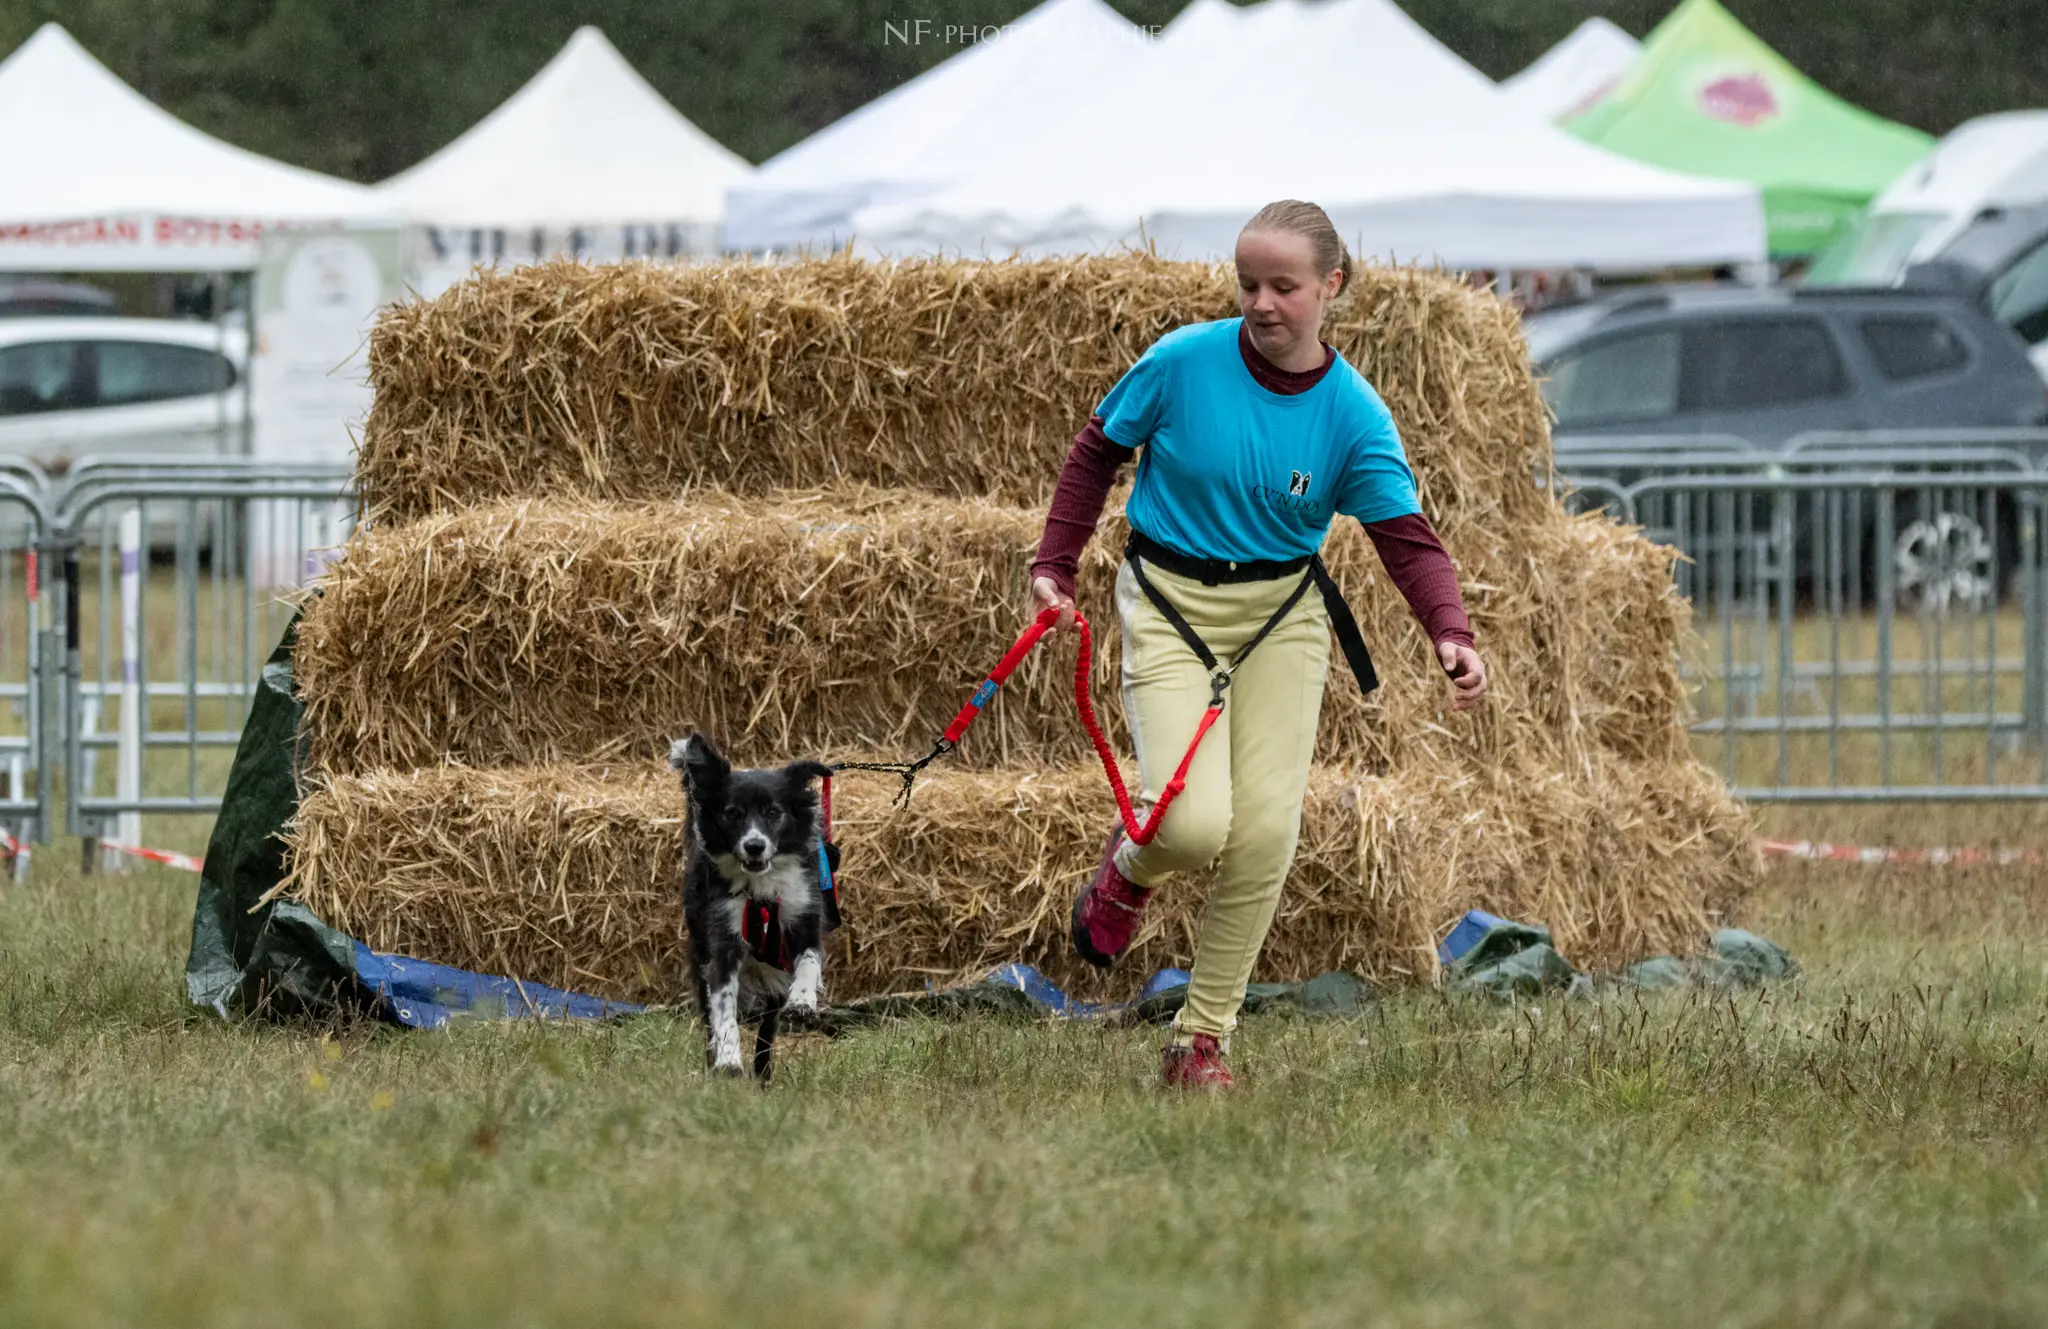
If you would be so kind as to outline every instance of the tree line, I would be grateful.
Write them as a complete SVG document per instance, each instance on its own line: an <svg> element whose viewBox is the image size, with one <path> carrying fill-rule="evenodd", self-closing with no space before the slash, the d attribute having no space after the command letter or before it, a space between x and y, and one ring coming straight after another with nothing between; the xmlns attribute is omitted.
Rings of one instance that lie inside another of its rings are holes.
<svg viewBox="0 0 2048 1329"><path fill-rule="evenodd" d="M740 155L757 163L964 48L970 37L1018 18L1031 0L0 0L0 51L10 51L46 20L58 20L119 76L186 121L241 146L299 165L370 183L413 164L470 127L528 79L582 23L596 24L680 111ZM1976 113L2048 105L2048 3L2038 0L1724 0L1737 17L1823 86L1873 112L1939 134ZM1426 29L1491 77L1502 77L1526 65L1588 16L1603 14L1640 38L1676 0L1405 0L1404 7ZM1109 0L1131 22L1152 27L1170 22L1186 0Z"/></svg>

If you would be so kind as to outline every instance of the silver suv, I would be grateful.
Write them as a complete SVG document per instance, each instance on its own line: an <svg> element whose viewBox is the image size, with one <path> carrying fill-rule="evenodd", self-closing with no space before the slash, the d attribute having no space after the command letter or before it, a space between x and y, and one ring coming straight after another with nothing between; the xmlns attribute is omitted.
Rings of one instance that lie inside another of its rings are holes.
<svg viewBox="0 0 2048 1329"><path fill-rule="evenodd" d="M1925 291L1703 287L1640 290L1531 316L1524 327L1560 436L1731 436L1768 450L1808 431L2021 427L2048 423L2048 392L2017 335L1966 297Z"/></svg>

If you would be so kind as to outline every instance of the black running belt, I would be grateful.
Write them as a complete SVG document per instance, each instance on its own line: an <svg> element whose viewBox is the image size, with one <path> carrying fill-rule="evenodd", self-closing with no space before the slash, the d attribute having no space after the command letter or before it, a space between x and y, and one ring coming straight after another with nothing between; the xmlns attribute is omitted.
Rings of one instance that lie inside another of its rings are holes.
<svg viewBox="0 0 2048 1329"><path fill-rule="evenodd" d="M1214 679L1226 679L1301 601L1312 584L1322 594L1342 650L1362 693L1369 693L1379 685L1368 650L1351 610L1318 554L1307 558L1303 577L1287 598L1237 654L1232 666L1226 671L1204 640L1144 572L1144 559L1165 548L1134 531L1125 553L1141 591L1191 649ZM1244 580L1239 574L1246 564L1221 565L1227 572L1213 580L1203 578L1208 584ZM1196 569L1209 562L1170 554L1165 559L1153 558L1175 571L1174 562Z"/></svg>

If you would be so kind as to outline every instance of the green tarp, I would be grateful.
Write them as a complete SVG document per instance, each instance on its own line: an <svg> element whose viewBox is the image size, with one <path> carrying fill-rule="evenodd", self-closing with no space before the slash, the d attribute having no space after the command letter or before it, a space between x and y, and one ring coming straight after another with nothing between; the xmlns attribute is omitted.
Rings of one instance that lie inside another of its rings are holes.
<svg viewBox="0 0 2048 1329"><path fill-rule="evenodd" d="M1454 992L1505 1000L1572 990L1590 991L1602 981L1654 991L1694 986L1718 989L1749 987L1798 976L1799 967L1790 955L1770 941L1746 931L1731 928L1716 930L1706 953L1687 957L1658 957L1636 963L1609 980L1581 974L1555 950L1547 928L1502 921L1445 969L1445 986Z"/></svg>
<svg viewBox="0 0 2048 1329"><path fill-rule="evenodd" d="M223 1016L258 1011L275 1015L328 1014L365 1000L353 967L354 943L294 902L257 903L285 874L285 849L281 834L298 801L298 734L301 709L292 692L291 657L298 621L295 617L262 671L254 704L244 727L206 854L199 889L186 975L189 999Z"/></svg>
<svg viewBox="0 0 2048 1329"><path fill-rule="evenodd" d="M1641 54L1610 93L1563 124L1568 131L1590 143L1643 162L1690 174L1751 182L1763 192L1770 252L1777 258L1817 253L1846 228L1866 204L1931 147L1932 137L1859 109L1820 88L1734 19L1716 0L1685 0L1647 37Z"/></svg>

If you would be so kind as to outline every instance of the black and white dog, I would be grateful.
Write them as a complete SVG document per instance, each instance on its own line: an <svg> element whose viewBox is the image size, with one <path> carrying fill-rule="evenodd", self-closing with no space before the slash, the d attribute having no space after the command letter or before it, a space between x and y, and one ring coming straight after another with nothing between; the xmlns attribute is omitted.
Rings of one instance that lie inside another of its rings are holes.
<svg viewBox="0 0 2048 1329"><path fill-rule="evenodd" d="M784 1012L803 1020L817 1016L821 994L821 933L838 922L821 877L821 833L815 782L832 774L830 768L810 760L775 768L735 770L707 738L698 734L672 744L669 764L681 771L688 800L689 856L683 888L683 903L697 1001L708 1031L708 1063L715 1073L742 1074L739 1024L743 1017L758 1020L752 1070L759 1080L769 1079L778 1021Z"/></svg>

